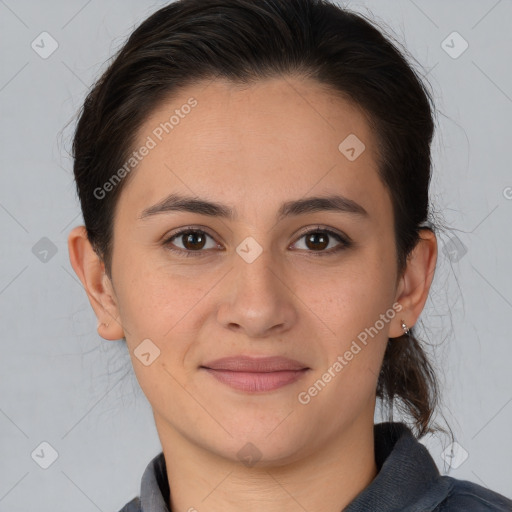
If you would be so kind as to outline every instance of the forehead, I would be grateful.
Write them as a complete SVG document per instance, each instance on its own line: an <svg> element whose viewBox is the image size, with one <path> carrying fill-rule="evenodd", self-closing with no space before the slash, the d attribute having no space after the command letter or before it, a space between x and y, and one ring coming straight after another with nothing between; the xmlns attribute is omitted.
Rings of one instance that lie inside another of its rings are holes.
<svg viewBox="0 0 512 512"><path fill-rule="evenodd" d="M389 207L387 195L378 176L375 137L363 112L355 105L312 80L286 77L265 80L242 86L226 80L205 81L179 90L151 113L138 131L135 149L145 145L151 148L137 165L122 197L142 208L171 192L182 192L210 198L229 204L242 201L248 209L253 202L253 210L275 197L276 204L290 198L302 197L311 191L317 193L337 191L349 197L356 196L368 210Z"/></svg>

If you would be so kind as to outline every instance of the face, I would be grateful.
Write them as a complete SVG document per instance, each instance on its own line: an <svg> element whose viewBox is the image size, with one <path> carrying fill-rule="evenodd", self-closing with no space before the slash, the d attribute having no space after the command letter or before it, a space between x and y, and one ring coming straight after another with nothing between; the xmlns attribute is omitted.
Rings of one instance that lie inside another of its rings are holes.
<svg viewBox="0 0 512 512"><path fill-rule="evenodd" d="M397 289L397 267L391 198L377 175L376 139L361 111L314 82L291 77L266 80L244 88L222 80L190 86L156 109L141 128L134 148L150 147L126 182L116 207L112 261L112 282L119 315L137 379L152 406L160 438L185 440L198 447L237 461L239 450L248 442L255 444L264 460L287 463L334 443L358 421L373 422L377 379L389 333ZM220 363L215 371L215 359L240 356L261 357L285 357L297 362L297 367L268 367L236 372ZM214 203L200 208L167 200L171 195ZM311 198L332 198L339 200L310 202Z"/></svg>

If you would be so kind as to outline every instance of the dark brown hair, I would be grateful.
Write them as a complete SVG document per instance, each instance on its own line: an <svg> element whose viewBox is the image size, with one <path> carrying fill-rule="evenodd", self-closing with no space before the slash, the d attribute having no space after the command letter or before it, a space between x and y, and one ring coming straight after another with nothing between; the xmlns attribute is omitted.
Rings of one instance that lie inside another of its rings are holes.
<svg viewBox="0 0 512 512"><path fill-rule="evenodd" d="M419 241L422 229L434 229L433 224L423 227L429 218L429 186L431 175L431 143L434 129L433 102L427 89L398 47L365 17L323 0L178 0L160 9L148 18L133 32L89 93L81 111L73 142L74 173L88 238L105 265L107 274L111 276L112 231L116 202L129 176L99 198L97 192L126 161L133 147L137 131L153 110L180 88L205 80L222 77L244 85L268 77L296 75L311 78L353 102L365 113L378 140L379 173L392 198L398 270L400 275L406 267L407 257ZM435 373L412 329L409 335L389 341L377 387L377 396L388 405L391 419L394 402L411 416L419 438L431 430L432 415L439 398Z"/></svg>

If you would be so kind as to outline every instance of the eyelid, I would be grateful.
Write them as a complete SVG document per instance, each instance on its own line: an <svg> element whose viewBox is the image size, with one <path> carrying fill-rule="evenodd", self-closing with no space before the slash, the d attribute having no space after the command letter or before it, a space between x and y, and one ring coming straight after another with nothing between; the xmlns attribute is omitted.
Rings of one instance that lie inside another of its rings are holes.
<svg viewBox="0 0 512 512"><path fill-rule="evenodd" d="M338 242L337 246L328 250L317 251L309 250L304 253L317 257L333 255L338 253L343 250L353 246L353 240L348 236L339 232L333 228L327 226L317 225L314 227L306 228L298 233L294 241L287 247L289 248L294 245L305 236L312 233L321 232L327 233L329 237L335 238Z"/></svg>
<svg viewBox="0 0 512 512"><path fill-rule="evenodd" d="M183 234L187 232L203 232L212 238L217 241L217 235L213 235L208 227L203 225L191 225L187 226L183 226L164 235L160 238L165 242L179 235Z"/></svg>
<svg viewBox="0 0 512 512"><path fill-rule="evenodd" d="M299 231L299 232L296 236L296 241L305 235L313 232L320 231L326 232L330 234L334 235L338 237L347 244L352 243L352 239L347 235L329 226L316 224L312 228L311 226Z"/></svg>

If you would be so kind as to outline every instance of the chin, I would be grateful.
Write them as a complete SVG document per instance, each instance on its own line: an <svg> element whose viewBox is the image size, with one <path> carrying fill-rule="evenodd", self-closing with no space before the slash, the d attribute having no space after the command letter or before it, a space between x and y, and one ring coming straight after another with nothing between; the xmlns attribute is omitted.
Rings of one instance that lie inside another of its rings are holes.
<svg viewBox="0 0 512 512"><path fill-rule="evenodd" d="M255 428L241 432L231 431L233 437L226 436L223 440L210 447L211 451L215 451L219 455L232 461L239 462L248 467L275 467L287 465L299 459L304 455L303 450L306 442L300 433L294 434L285 428L279 435L275 430L275 422L271 428Z"/></svg>

